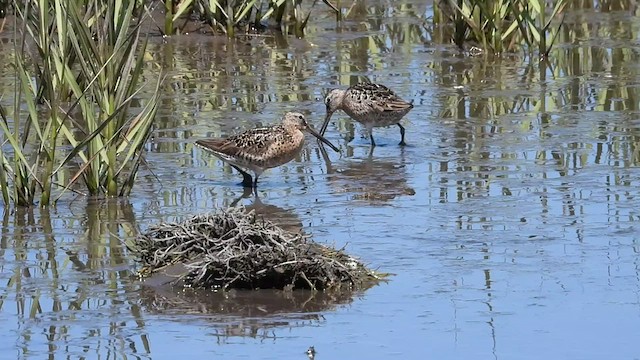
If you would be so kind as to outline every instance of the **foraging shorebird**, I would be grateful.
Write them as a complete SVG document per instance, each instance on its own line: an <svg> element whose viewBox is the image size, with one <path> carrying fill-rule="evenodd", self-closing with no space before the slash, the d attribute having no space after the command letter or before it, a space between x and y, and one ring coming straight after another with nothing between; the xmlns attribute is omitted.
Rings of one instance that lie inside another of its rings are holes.
<svg viewBox="0 0 640 360"><path fill-rule="evenodd" d="M321 136L325 133L327 126L332 115L335 111L341 109L352 118L365 126L370 138L372 147L376 145L372 135L373 127L384 127L395 124L400 128L401 138L399 145L405 145L405 128L398 122L413 108L413 104L402 99L386 86L372 83L360 83L350 87L346 90L336 89L331 90L325 99L326 111L326 116L320 131Z"/></svg>
<svg viewBox="0 0 640 360"><path fill-rule="evenodd" d="M282 123L274 126L253 129L226 138L197 140L195 144L229 164L243 175L243 186L256 188L259 176L267 169L276 167L287 163L296 157L304 145L304 131L309 132L337 152L341 151L316 131L309 127L304 116L296 112L289 112L284 115ZM241 168L251 170L255 176L253 180L250 174Z"/></svg>

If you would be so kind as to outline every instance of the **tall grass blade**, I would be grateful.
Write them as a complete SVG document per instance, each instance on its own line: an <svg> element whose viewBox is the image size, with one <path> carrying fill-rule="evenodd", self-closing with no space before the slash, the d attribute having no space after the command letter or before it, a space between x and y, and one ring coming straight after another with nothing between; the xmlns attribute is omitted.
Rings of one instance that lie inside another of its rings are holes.
<svg viewBox="0 0 640 360"><path fill-rule="evenodd" d="M192 0L182 0L177 5L175 13L173 14L172 21L173 22L177 21L180 17L186 14L190 8L194 5L194 1Z"/></svg>
<svg viewBox="0 0 640 360"><path fill-rule="evenodd" d="M50 204L52 183L67 189L79 178L83 178L90 194L116 195L130 191L136 174L120 174L125 169L137 169L137 164L126 164L136 159L134 155L123 156L121 152L122 144L133 141L138 149L142 149L150 131L155 111L159 97L155 93L137 116L128 114L132 101L142 88L139 84L143 66L141 54L147 45L139 43L141 19L134 20L135 2L118 0L108 3L98 0L32 0L16 6L24 40L16 48L16 74L17 82L13 118L9 119L4 108L0 108L0 128L3 132L3 139L13 150L10 158L4 148L0 149L0 193L5 204L30 205L40 191L40 205ZM81 171L66 184L53 183L54 175L60 181L67 181L68 177L59 173L77 162ZM27 37L36 51L36 60L27 67L25 45ZM131 118L141 124L132 133ZM77 107L79 115L72 115ZM73 147L66 151L67 143ZM126 139L125 132L131 137Z"/></svg>
<svg viewBox="0 0 640 360"><path fill-rule="evenodd" d="M3 134L9 142L12 147L14 151L14 156L18 162L25 165L30 163L28 162L22 150L22 148L16 139L13 132L9 128L9 123L5 113L4 108L0 107L0 114L2 118L0 122L0 129L2 130ZM35 173L31 171L30 174L31 176L35 177ZM31 170L31 168L26 166L27 169Z"/></svg>

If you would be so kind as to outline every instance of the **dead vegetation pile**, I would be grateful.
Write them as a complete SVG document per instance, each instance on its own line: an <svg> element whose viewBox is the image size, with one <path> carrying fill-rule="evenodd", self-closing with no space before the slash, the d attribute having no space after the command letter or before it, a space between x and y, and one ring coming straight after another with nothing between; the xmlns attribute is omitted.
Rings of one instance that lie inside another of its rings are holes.
<svg viewBox="0 0 640 360"><path fill-rule="evenodd" d="M352 289L368 287L383 276L367 268L356 259L339 250L315 243L303 234L288 232L268 221L257 218L254 212L247 212L243 207L233 207L210 214L195 216L181 223L165 223L151 227L147 232L139 236L131 248L143 264L140 275L150 275L177 263L183 264L185 270L179 280L185 286L197 288L237 288L254 289L261 288L290 289L302 288L319 290L347 286Z"/></svg>

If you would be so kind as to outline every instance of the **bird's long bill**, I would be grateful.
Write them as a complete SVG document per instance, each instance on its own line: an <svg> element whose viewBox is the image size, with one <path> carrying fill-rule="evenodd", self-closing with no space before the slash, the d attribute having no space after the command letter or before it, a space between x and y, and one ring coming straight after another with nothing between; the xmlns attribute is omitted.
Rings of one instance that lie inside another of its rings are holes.
<svg viewBox="0 0 640 360"><path fill-rule="evenodd" d="M324 135L325 132L329 122L332 116L333 112L330 112L328 108L327 111L327 112L323 123L320 130L320 134L323 135Z"/></svg>
<svg viewBox="0 0 640 360"><path fill-rule="evenodd" d="M334 151L339 152L340 152L340 149L338 148L325 138L313 129L309 127L307 127L307 131L313 135L315 137L333 149Z"/></svg>

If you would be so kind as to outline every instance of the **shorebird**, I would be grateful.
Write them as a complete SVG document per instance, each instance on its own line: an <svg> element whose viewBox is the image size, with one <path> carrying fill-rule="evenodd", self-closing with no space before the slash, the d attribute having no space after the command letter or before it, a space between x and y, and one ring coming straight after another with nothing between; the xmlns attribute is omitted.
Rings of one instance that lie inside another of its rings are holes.
<svg viewBox="0 0 640 360"><path fill-rule="evenodd" d="M281 124L268 127L256 128L225 138L196 140L195 144L229 164L243 175L243 186L256 188L259 176L267 169L276 167L287 163L296 157L304 145L304 131L309 132L337 152L341 151L310 127L302 114L295 112L287 112L284 116ZM253 180L250 174L241 168L251 170L255 176Z"/></svg>
<svg viewBox="0 0 640 360"><path fill-rule="evenodd" d="M352 118L365 126L370 138L372 147L376 145L372 135L373 127L384 127L395 124L400 128L401 138L399 145L405 145L405 128L398 122L413 108L413 104L402 99L386 86L372 83L360 83L350 87L346 90L336 89L331 90L325 99L326 111L326 116L320 131L320 135L324 135L328 124L333 113L337 110L341 109Z"/></svg>

